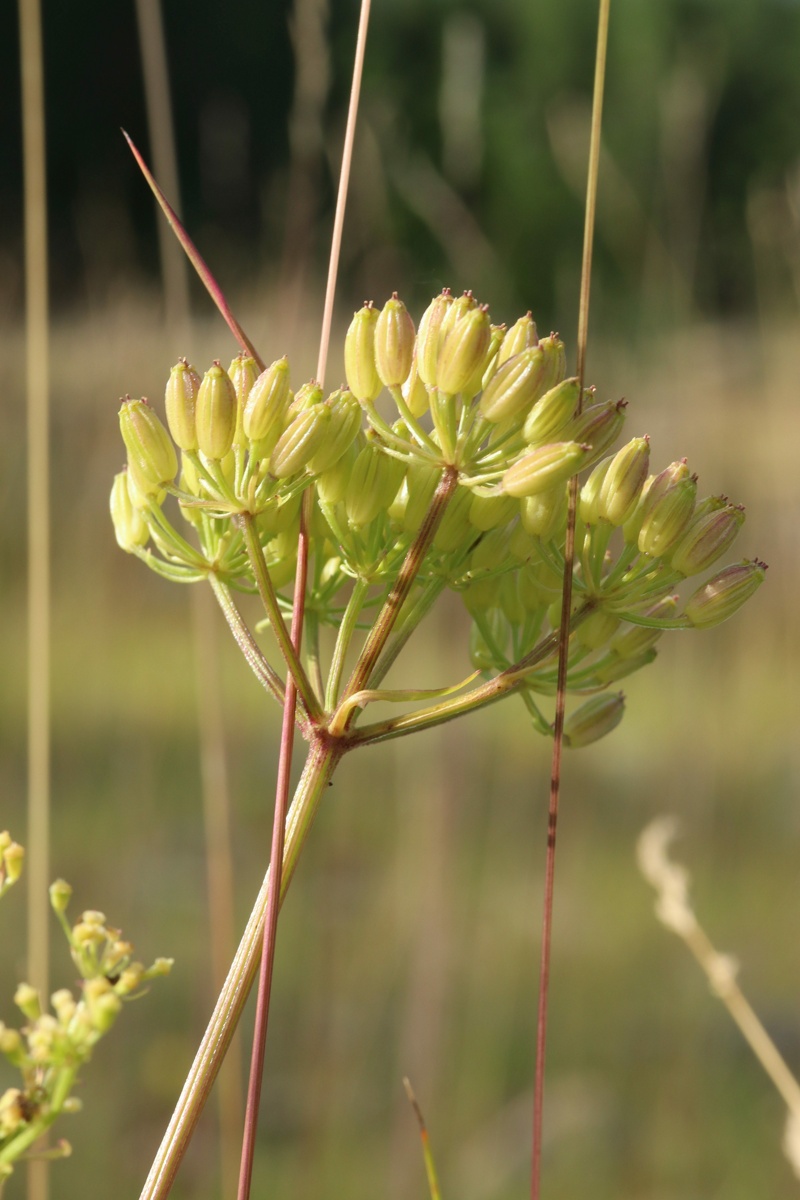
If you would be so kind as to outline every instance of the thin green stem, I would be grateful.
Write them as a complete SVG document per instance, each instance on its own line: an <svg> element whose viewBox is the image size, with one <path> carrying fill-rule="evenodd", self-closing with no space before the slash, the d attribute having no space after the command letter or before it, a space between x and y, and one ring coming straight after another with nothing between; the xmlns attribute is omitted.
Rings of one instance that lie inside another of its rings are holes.
<svg viewBox="0 0 800 1200"><path fill-rule="evenodd" d="M556 632L547 636L528 654L498 675L461 696L421 710L354 729L347 734L348 748L375 743L433 727L484 707L525 686L527 675L539 664L558 652L560 633ZM595 610L596 604L589 600L584 606L573 614L569 622L569 632L573 631Z"/></svg>
<svg viewBox="0 0 800 1200"><path fill-rule="evenodd" d="M247 512L241 518L247 552L253 571L258 591L287 666L309 718L313 721L319 720L322 714L319 704L285 623L269 573L253 516Z"/></svg>
<svg viewBox="0 0 800 1200"><path fill-rule="evenodd" d="M348 649L369 588L368 583L359 577L355 582L346 606L345 612L339 627L331 663L325 695L324 705L327 712L333 712L338 702L342 675Z"/></svg>
<svg viewBox="0 0 800 1200"><path fill-rule="evenodd" d="M208 576L209 581L235 640L245 659L261 685L282 705L285 695L284 685L259 648L232 599L226 586L213 573Z"/></svg>
<svg viewBox="0 0 800 1200"><path fill-rule="evenodd" d="M164 1200L168 1196L177 1171L202 1111L254 981L261 954L270 875L268 871L258 895L226 980L177 1104L142 1191L140 1200ZM344 749L342 745L316 733L312 738L305 766L287 816L282 864L280 900L284 899L321 800Z"/></svg>

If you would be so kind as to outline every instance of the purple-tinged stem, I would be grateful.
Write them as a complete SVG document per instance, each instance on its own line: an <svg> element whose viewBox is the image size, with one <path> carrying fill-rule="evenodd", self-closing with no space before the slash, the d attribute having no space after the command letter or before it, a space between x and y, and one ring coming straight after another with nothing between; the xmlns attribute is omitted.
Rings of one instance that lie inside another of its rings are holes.
<svg viewBox="0 0 800 1200"><path fill-rule="evenodd" d="M124 128L122 132L139 166L170 226L233 335L243 350L254 358L260 370L264 370L265 365L250 339L232 312L219 285L214 278L210 270L186 231L181 221L169 203L134 143Z"/></svg>

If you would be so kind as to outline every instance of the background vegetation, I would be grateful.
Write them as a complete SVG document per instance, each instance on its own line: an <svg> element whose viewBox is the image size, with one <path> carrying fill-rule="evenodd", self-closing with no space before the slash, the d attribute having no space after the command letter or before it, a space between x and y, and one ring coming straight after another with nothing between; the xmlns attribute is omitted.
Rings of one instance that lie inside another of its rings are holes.
<svg viewBox="0 0 800 1200"><path fill-rule="evenodd" d="M557 891L545 1187L552 1198L779 1200L798 1188L778 1149L784 1112L682 947L657 926L632 858L636 834L665 808L682 815L701 917L718 943L741 957L743 985L791 1063L800 1069L797 855L797 429L800 166L796 128L800 6L787 0L614 2L589 370L602 396L628 396L630 434L650 432L658 462L687 455L704 491L725 491L749 507L742 550L771 562L768 586L728 627L665 639L659 661L628 687L629 714L610 740L568 759ZM177 969L99 1050L82 1092L87 1111L67 1131L76 1155L56 1168L56 1194L64 1200L109 1189L135 1196L211 1006L188 598L117 551L106 512L111 479L122 458L115 413L120 392L159 396L172 363L184 351L201 367L234 347L199 291L188 346L170 340L160 315L153 206L117 131L122 124L147 148L134 8L130 5L45 6L53 288L54 606L54 871L75 883L76 904L102 908L133 936L143 955L174 954ZM400 1076L410 1073L428 1117L448 1197L501 1200L525 1194L548 747L529 730L522 706L506 705L452 727L346 761L324 808L282 918L258 1185L283 1196L420 1196L423 1170ZM472 286L500 320L530 307L541 327L574 333L595 10L589 3L385 1L374 12L338 316L341 325L366 295L382 301L393 288L418 307L441 285ZM167 0L165 7L186 222L264 354L290 353L298 378L313 370L333 187L352 50L356 6L297 0L293 49L288 4ZM24 836L24 497L19 118L14 13L1 10L0 288L3 436L0 449L1 824ZM225 706L235 810L237 909L243 919L266 864L278 718L225 644ZM456 676L467 658L456 610L435 618L418 647L420 686ZM175 1190L176 1200L219 1196L212 1117ZM5 900L0 965L6 1017L22 957L20 895ZM72 977L64 954L53 976Z"/></svg>

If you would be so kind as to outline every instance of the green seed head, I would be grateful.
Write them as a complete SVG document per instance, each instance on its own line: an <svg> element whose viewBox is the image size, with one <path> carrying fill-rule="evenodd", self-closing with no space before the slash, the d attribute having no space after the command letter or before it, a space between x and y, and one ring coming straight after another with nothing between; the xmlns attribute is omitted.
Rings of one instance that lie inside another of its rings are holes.
<svg viewBox="0 0 800 1200"><path fill-rule="evenodd" d="M346 377L349 388L360 403L372 403L381 392L383 386L376 365L375 333L379 315L372 302L368 302L354 315L346 335L344 351Z"/></svg>
<svg viewBox="0 0 800 1200"><path fill-rule="evenodd" d="M335 506L343 500L349 487L354 465L363 444L363 438L358 435L335 465L318 476L316 480L316 488L321 502Z"/></svg>
<svg viewBox="0 0 800 1200"><path fill-rule="evenodd" d="M393 387L403 385L410 373L415 341L414 323L402 301L394 293L384 306L375 324L374 335L374 345L375 363L378 375L384 386Z"/></svg>
<svg viewBox="0 0 800 1200"><path fill-rule="evenodd" d="M566 360L564 343L554 332L538 342L544 356L545 369L542 381L541 395L555 386L564 379L566 372Z"/></svg>
<svg viewBox="0 0 800 1200"><path fill-rule="evenodd" d="M707 628L721 623L735 613L763 583L767 568L766 564L757 560L745 561L726 568L716 575L693 594L685 605L684 614L694 628Z"/></svg>
<svg viewBox="0 0 800 1200"><path fill-rule="evenodd" d="M167 422L173 441L181 450L194 451L198 448L196 425L196 402L201 382L198 372L183 358L172 368L165 390L165 407Z"/></svg>
<svg viewBox="0 0 800 1200"><path fill-rule="evenodd" d="M237 397L231 379L216 359L204 376L198 393L196 408L197 438L199 449L210 460L223 460L232 446L237 420Z"/></svg>
<svg viewBox="0 0 800 1200"><path fill-rule="evenodd" d="M175 448L166 429L146 400L132 400L128 397L122 404L119 415L121 432L128 454L129 464L136 477L137 484L147 496L158 495L165 486L172 483L178 471L178 463Z"/></svg>
<svg viewBox="0 0 800 1200"><path fill-rule="evenodd" d="M623 659L636 659L650 649L665 632L661 629L627 623L612 639L610 645L613 652ZM675 616L678 604L678 596L670 595L661 598L658 602L646 609L644 615L652 619L662 618L668 620Z"/></svg>
<svg viewBox="0 0 800 1200"><path fill-rule="evenodd" d="M575 635L578 642L589 649L596 650L605 645L615 634L620 624L619 618L600 609L592 613L578 628Z"/></svg>
<svg viewBox="0 0 800 1200"><path fill-rule="evenodd" d="M392 458L378 450L372 440L367 440L354 465L345 501L347 520L351 528L359 529L369 524L383 511L388 509L395 497L403 481L404 466L399 460Z"/></svg>

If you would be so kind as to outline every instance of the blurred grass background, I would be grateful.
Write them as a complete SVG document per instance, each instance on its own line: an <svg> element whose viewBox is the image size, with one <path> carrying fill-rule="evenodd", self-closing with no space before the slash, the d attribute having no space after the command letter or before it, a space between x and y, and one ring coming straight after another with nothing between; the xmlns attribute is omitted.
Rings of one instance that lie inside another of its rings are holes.
<svg viewBox="0 0 800 1200"><path fill-rule="evenodd" d="M779 1148L784 1110L683 948L658 925L632 857L637 832L663 810L681 815L700 917L719 946L741 958L743 986L791 1064L800 1071L798 916L797 577L800 179L797 133L800 4L783 0L614 2L588 372L600 395L629 398L628 434L650 433L656 463L687 455L704 492L725 492L748 506L740 553L770 562L767 586L728 627L665 639L658 662L627 684L628 715L614 736L567 760L557 888L544 1185L547 1196L608 1200L779 1199L798 1190ZM148 149L133 6L44 7L53 284L53 871L75 884L75 907L101 907L133 938L142 956L175 955L175 974L130 1010L84 1075L84 1114L64 1129L76 1153L53 1170L57 1197L137 1193L211 1006L188 595L118 552L107 515L108 488L121 460L116 398L126 391L158 397L179 353L201 366L236 349L198 290L187 344L176 345L163 327L153 206L117 131L121 123ZM408 1198L425 1194L417 1134L400 1082L409 1073L427 1116L447 1198L501 1200L526 1194L548 747L529 730L522 706L510 702L450 727L344 761L282 914L257 1186L280 1195ZM574 339L595 8L583 3L386 1L374 10L338 309L339 337L354 306L397 289L418 312L435 289L473 287L500 321L531 307L540 326ZM290 353L296 379L312 374L356 13L355 5L164 3L186 223L264 355ZM3 367L0 782L4 825L23 837L25 780L24 419L19 118L13 11L0 12L5 170L0 181L0 357ZM224 698L235 811L237 913L243 921L267 860L279 716L225 645ZM455 606L432 619L414 647L420 672L431 685L466 673L466 624ZM176 1200L220 1197L212 1114L174 1188ZM3 902L2 1015L8 1020L23 953L21 894ZM56 942L52 985L72 979L71 963ZM343 370L335 349L328 383Z"/></svg>

